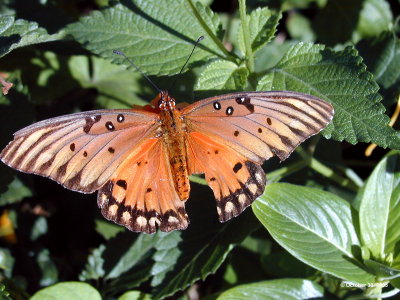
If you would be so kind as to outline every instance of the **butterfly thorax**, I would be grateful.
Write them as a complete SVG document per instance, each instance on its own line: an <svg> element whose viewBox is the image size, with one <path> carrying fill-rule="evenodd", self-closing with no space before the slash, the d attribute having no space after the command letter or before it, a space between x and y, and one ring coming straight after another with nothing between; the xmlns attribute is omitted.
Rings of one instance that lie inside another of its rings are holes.
<svg viewBox="0 0 400 300"><path fill-rule="evenodd" d="M183 124L180 111L175 108L175 99L169 96L168 91L162 91L159 95L158 107L160 111L161 131L163 141L168 152L169 160L172 174L177 192L181 200L187 200L189 197L190 187L187 164L184 131L184 124Z"/></svg>

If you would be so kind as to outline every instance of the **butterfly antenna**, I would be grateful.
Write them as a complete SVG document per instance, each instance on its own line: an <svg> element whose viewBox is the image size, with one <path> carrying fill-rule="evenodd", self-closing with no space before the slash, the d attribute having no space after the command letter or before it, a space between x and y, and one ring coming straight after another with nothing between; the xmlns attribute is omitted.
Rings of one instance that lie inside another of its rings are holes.
<svg viewBox="0 0 400 300"><path fill-rule="evenodd" d="M137 65L133 63L133 61L126 56L123 52L117 50L113 50L113 53L123 56L142 76L159 92L161 92L161 89L157 87L157 85L141 70Z"/></svg>
<svg viewBox="0 0 400 300"><path fill-rule="evenodd" d="M195 44L191 52L183 66L169 89L170 91L173 88L176 83L179 76L183 71L185 67L189 61L194 52L194 51L198 45L204 38L204 36L200 36L195 43Z"/></svg>

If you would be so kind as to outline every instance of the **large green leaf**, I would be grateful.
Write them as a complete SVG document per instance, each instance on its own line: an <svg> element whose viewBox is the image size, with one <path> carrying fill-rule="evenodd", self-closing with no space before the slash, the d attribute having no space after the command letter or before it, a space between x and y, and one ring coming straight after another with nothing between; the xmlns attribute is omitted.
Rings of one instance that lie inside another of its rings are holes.
<svg viewBox="0 0 400 300"><path fill-rule="evenodd" d="M400 153L396 151L387 156L377 165L360 192L357 200L359 203L359 214L361 235L364 245L368 247L375 258L383 260L388 253L395 251L395 246L400 240L400 233L399 229L400 223Z"/></svg>
<svg viewBox="0 0 400 300"><path fill-rule="evenodd" d="M122 51L129 57L147 74L173 74L179 71L188 57L196 40L201 36L206 36L191 58L191 63L215 56L225 57L223 52L213 42L207 31L211 30L212 34L219 35L220 23L210 10L204 7L196 10L207 26L207 30L205 26L194 14L190 5L184 0L132 0L124 1L124 5L120 5L100 11L94 11L90 16L82 18L80 22L72 24L68 27L68 32L72 34L76 40L83 44L89 50L106 58L122 63L128 64L125 60L113 53L114 49ZM202 6L199 2L197 6Z"/></svg>
<svg viewBox="0 0 400 300"><path fill-rule="evenodd" d="M223 292L216 300L240 300L244 299L261 300L285 299L289 300L306 299L324 297L323 288L319 285L309 280L297 279L279 279L275 280L265 281L260 282L240 285Z"/></svg>
<svg viewBox="0 0 400 300"><path fill-rule="evenodd" d="M352 247L356 247L359 243L352 221L350 206L346 201L330 193L311 188L279 183L274 183L267 186L264 195L254 202L253 209L257 217L278 243L294 256L309 265L317 269L344 279L360 283L374 282L374 277L359 266L352 253Z"/></svg>
<svg viewBox="0 0 400 300"><path fill-rule="evenodd" d="M42 28L35 22L30 22L26 20L20 19L15 20L14 16L4 15L6 16L0 16L0 58L15 49L18 48L30 45L59 40L63 39L65 35L63 31L53 34L48 34L46 29Z"/></svg>
<svg viewBox="0 0 400 300"><path fill-rule="evenodd" d="M400 149L400 138L396 131L388 126L389 118L384 114L385 108L380 102L382 97L377 93L379 87L372 79L372 75L365 71L366 67L362 62L361 58L353 48L347 48L342 51L335 52L323 46L304 43L300 43L293 46L285 55L278 64L274 67L261 79L257 88L259 90L292 90L311 94L328 101L333 104L335 111L334 119L331 123L322 133L326 136L331 137L339 141L345 140L353 144L360 142L373 142L383 147L388 147Z"/></svg>
<svg viewBox="0 0 400 300"><path fill-rule="evenodd" d="M101 300L101 297L97 290L88 284L80 282L62 282L43 289L34 294L30 299L33 300L72 300L70 299L79 300Z"/></svg>

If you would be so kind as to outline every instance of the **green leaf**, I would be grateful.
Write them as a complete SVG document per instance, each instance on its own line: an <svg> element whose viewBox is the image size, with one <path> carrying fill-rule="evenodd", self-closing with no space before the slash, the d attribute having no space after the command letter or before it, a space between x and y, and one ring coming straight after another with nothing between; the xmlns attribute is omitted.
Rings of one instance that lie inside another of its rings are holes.
<svg viewBox="0 0 400 300"><path fill-rule="evenodd" d="M39 216L34 222L32 225L30 235L30 239L33 241L37 240L40 237L47 233L48 229L48 226L46 218L42 216Z"/></svg>
<svg viewBox="0 0 400 300"><path fill-rule="evenodd" d="M14 177L14 179L8 186L7 191L0 195L0 206L2 206L18 202L24 199L24 198L31 197L32 195L32 191L19 180L18 177Z"/></svg>
<svg viewBox="0 0 400 300"><path fill-rule="evenodd" d="M364 263L369 269L373 271L373 272L377 277L380 281L393 279L398 278L400 277L400 270L392 268L384 264L371 260L365 260Z"/></svg>
<svg viewBox="0 0 400 300"><path fill-rule="evenodd" d="M168 234L164 234L164 240L160 240L156 247L157 250L153 257L155 263L152 269L153 278L152 282L154 298L159 299L175 293L176 291L185 289L196 281L200 279L204 280L208 275L216 272L216 271L224 261L230 251L257 227L257 222L249 210L244 212L237 218L225 224L216 224L215 219L215 210L211 215L210 208L207 210L194 210L198 213L191 217L191 226L186 230L182 232L173 232Z"/></svg>
<svg viewBox="0 0 400 300"><path fill-rule="evenodd" d="M380 102L382 97L377 93L379 87L372 79L372 75L365 71L366 67L355 50L349 47L342 51L335 52L321 45L299 43L292 47L275 67L259 81L258 90L292 90L311 94L332 103L335 109L334 119L322 133L327 137L331 137L336 140L341 141L345 140L353 144L360 142L373 142L383 147L400 148L400 139L396 131L388 126L389 118L384 114L385 108Z"/></svg>
<svg viewBox="0 0 400 300"><path fill-rule="evenodd" d="M265 281L260 282L240 285L223 292L216 300L236 300L249 299L249 295L252 300L262 300L283 299L292 300L301 299L322 298L324 294L323 289L320 285L309 280L297 279L279 279L275 280Z"/></svg>
<svg viewBox="0 0 400 300"><path fill-rule="evenodd" d="M6 286L4 284L0 283L0 300L12 300L12 299L9 292L6 290Z"/></svg>
<svg viewBox="0 0 400 300"><path fill-rule="evenodd" d="M39 267L41 271L40 285L43 286L47 286L55 283L58 279L58 271L56 267L51 258L50 253L48 249L43 249L38 253L37 262Z"/></svg>
<svg viewBox="0 0 400 300"><path fill-rule="evenodd" d="M62 282L51 286L38 291L29 300L72 300L70 299L79 300L102 300L99 292L90 285L86 283L80 282Z"/></svg>
<svg viewBox="0 0 400 300"><path fill-rule="evenodd" d="M15 20L15 16L0 16L0 39L1 43L0 50L0 57L4 56L13 50L25 46L47 42L60 40L64 38L65 34L63 31L56 33L51 35L47 33L46 29L42 28L35 22L30 22L26 20L20 19Z"/></svg>
<svg viewBox="0 0 400 300"><path fill-rule="evenodd" d="M0 248L0 268L2 269L4 273L7 277L11 277L12 275L15 259L12 255L9 249L5 248Z"/></svg>
<svg viewBox="0 0 400 300"><path fill-rule="evenodd" d="M349 204L344 200L330 193L311 188L279 183L274 183L267 186L264 195L259 198L252 205L254 213L276 241L291 254L305 263L319 270L350 281L361 283L374 282L374 277L359 266L352 252L352 247L360 245L354 228Z"/></svg>
<svg viewBox="0 0 400 300"><path fill-rule="evenodd" d="M287 29L292 38L305 42L311 42L315 40L315 34L311 26L311 21L300 13L296 13L289 15L289 16L287 20Z"/></svg>
<svg viewBox="0 0 400 300"><path fill-rule="evenodd" d="M138 80L143 77L139 72L132 70L128 70L125 66L115 65L104 59L96 57L78 56L74 56L68 61L72 77L78 81L83 88L96 88L100 94L108 97L109 101L102 103L102 107L115 109L122 108L131 108L133 104L140 105L149 104L135 94L144 89L139 84Z"/></svg>
<svg viewBox="0 0 400 300"><path fill-rule="evenodd" d="M393 16L390 7L389 3L385 0L364 0L362 9L358 20L357 33L361 38L376 36L387 30L391 30L392 26Z"/></svg>
<svg viewBox="0 0 400 300"><path fill-rule="evenodd" d="M130 58L147 74L153 74L162 75L178 73L187 59L196 40L202 35L206 37L191 57L191 64L215 56L225 57L223 53L218 46L214 44L212 39L196 17L187 1L183 0L170 1L160 6L160 0L132 0L125 1L125 5L120 5L100 11L95 11L90 15L81 19L81 21L68 26L68 31L79 42L89 50L105 58L112 59L120 64L128 64L125 59L113 53L114 48L123 52ZM214 35L218 35L220 24L219 20L213 16L209 9L204 8L197 11L208 23L208 28Z"/></svg>
<svg viewBox="0 0 400 300"><path fill-rule="evenodd" d="M124 228L123 227L116 224L103 219L96 219L95 222L95 226L96 232L98 232L104 239L108 240L116 236L119 232L123 232Z"/></svg>
<svg viewBox="0 0 400 300"><path fill-rule="evenodd" d="M127 292L126 292L117 299L120 300L152 300L151 296L148 294L143 293L139 291L129 291Z"/></svg>
<svg viewBox="0 0 400 300"><path fill-rule="evenodd" d="M357 196L357 200L360 204L359 213L361 236L364 245L368 247L374 257L379 260L383 260L389 252L393 252L395 248L395 244L400 240L400 233L398 229L400 225L400 153L396 151L391 153L379 162L370 176Z"/></svg>
<svg viewBox="0 0 400 300"><path fill-rule="evenodd" d="M119 255L118 260L115 264L111 264L107 267L107 271L106 278L117 278L122 274L126 272L134 266L142 261L148 255L150 250L154 247L155 243L160 239L160 234L149 235L143 234L139 234L132 244L131 242L130 247L125 247L124 252ZM110 243L116 243L116 244L112 246L107 248L107 251L114 251L110 248L117 246L116 240L111 240ZM133 234L130 232L126 232L130 235Z"/></svg>
<svg viewBox="0 0 400 300"><path fill-rule="evenodd" d="M383 101L387 102L390 100L393 102L397 100L398 93L400 92L400 42L396 35L392 32L385 32L374 38L362 40L356 45L359 52L368 68L368 70L374 74L374 78L383 89L383 93L387 96Z"/></svg>
<svg viewBox="0 0 400 300"><path fill-rule="evenodd" d="M227 61L218 60L209 64L205 70L201 73L198 79L195 89L198 90L223 90L228 91L233 90L244 89L247 82L247 78L249 74L247 68L243 67L239 67L235 64L231 62Z"/></svg>
<svg viewBox="0 0 400 300"><path fill-rule="evenodd" d="M102 256L106 248L105 245L100 245L98 248L94 249L92 253L88 256L87 262L84 268L79 276L79 280L83 281L90 280L92 279L97 280L103 277L104 277L105 273L104 268L104 260Z"/></svg>
<svg viewBox="0 0 400 300"><path fill-rule="evenodd" d="M261 49L262 47L273 39L275 35L279 21L282 17L281 13L274 13L266 7L262 8L257 8L256 10L252 11L250 15L247 15L250 33L250 37L251 47L254 53ZM238 39L238 43L239 49L243 54L246 53L242 27L239 25Z"/></svg>

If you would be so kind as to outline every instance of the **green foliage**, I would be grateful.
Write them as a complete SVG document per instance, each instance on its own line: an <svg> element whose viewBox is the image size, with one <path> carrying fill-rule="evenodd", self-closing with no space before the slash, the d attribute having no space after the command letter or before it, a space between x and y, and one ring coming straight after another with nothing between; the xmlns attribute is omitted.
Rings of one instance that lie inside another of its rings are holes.
<svg viewBox="0 0 400 300"><path fill-rule="evenodd" d="M0 95L1 149L12 139L12 133L37 120L84 110L125 108L148 103L156 94L145 78L123 57L112 52L116 49L123 52L163 90L177 80L171 92L180 102L191 102L193 98L246 90L288 90L311 94L330 102L335 108L334 120L320 135L303 144L282 165L272 158L265 166L269 184L260 198L240 216L224 224L218 222L213 197L203 178L193 175L191 198L186 204L191 223L187 230L149 235L133 233L102 218L96 205L95 195L83 195L68 191L47 179L15 172L0 164L0 299L112 299L125 300L174 298L187 299L191 293L209 299L298 299L323 297L338 298L381 298L395 294L400 287L400 187L400 134L387 124L400 92L400 56L397 21L399 6L386 0L300 0L238 1L237 11L228 11L224 0L151 0L43 1L35 0L26 2L9 0L0 2L0 77L14 84L7 95ZM371 142L392 151L377 150L370 159L363 156L364 144ZM178 75L199 36L205 36L182 73Z"/></svg>
<svg viewBox="0 0 400 300"><path fill-rule="evenodd" d="M261 300L284 299L292 300L297 299L305 299L324 296L322 287L312 281L297 279L276 279L278 280L273 280L249 284L240 285L223 292L216 300L236 300L243 299L251 295L251 299Z"/></svg>

